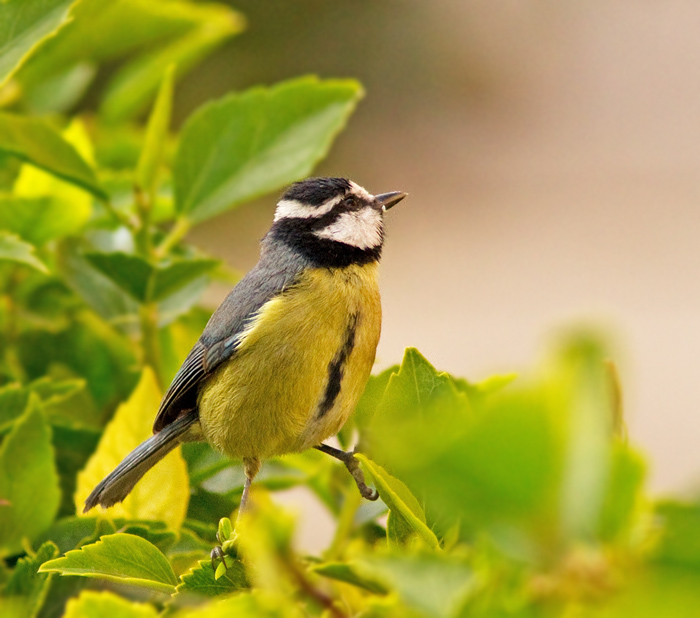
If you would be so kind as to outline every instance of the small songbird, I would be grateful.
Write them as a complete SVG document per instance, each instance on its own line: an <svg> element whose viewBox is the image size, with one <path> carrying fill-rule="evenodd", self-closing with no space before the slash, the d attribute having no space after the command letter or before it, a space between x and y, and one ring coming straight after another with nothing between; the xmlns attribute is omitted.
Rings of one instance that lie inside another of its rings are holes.
<svg viewBox="0 0 700 618"><path fill-rule="evenodd" d="M184 361L163 398L153 428L155 434L136 448L96 487L86 500L84 512L99 504L108 507L123 500L144 474L181 442L206 441L225 455L243 459L246 479L239 512L244 512L250 486L264 458L316 448L341 460L351 472L364 498L376 499L376 494L366 485L356 461L351 454L321 443L343 428L363 392L373 364L381 326L381 309L377 273L384 238L383 219L385 211L407 196L401 191L372 195L352 181L342 178L311 178L292 185L277 204L273 224L262 241L260 259L256 266L235 286L210 319L201 336Z"/></svg>

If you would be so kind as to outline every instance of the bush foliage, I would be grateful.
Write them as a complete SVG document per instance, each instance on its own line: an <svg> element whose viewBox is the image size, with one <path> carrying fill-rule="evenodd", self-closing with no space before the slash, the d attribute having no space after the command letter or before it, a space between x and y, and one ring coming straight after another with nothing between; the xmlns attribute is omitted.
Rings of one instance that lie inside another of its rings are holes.
<svg viewBox="0 0 700 618"><path fill-rule="evenodd" d="M122 504L97 514L81 515L86 493L148 434L162 392L209 317L196 303L212 278L235 282L233 271L184 240L192 226L309 174L346 122L363 92L357 82L307 77L229 95L200 107L174 136L169 129L173 91L178 79L244 26L244 18L224 5L172 0L14 0L0 5L0 322L0 600L3 616L76 617L356 616L397 617L700 616L700 505L651 499L644 490L646 461L625 439L617 377L598 338L574 333L528 381L500 375L475 384L438 371L417 351L409 348L400 364L372 377L354 417L338 438L343 448L357 445L362 468L382 500L363 503L347 470L317 451L267 461L253 491L251 514L231 526L244 484L241 467L202 444L187 444L151 470ZM296 486L307 487L337 522L333 539L318 556L301 555L293 543L295 518L274 506L274 492ZM212 566L209 552L220 541L226 556Z"/></svg>

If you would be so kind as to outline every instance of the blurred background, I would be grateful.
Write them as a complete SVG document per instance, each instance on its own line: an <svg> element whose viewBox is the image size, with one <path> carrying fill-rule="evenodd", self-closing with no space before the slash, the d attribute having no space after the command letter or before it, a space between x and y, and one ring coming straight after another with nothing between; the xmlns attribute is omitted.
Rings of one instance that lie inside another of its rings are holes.
<svg viewBox="0 0 700 618"><path fill-rule="evenodd" d="M329 77L357 77L366 87L366 96L318 174L349 176L373 192L407 190L411 197L390 213L382 274L384 328L377 361L382 367L399 361L405 346L416 346L439 368L476 381L494 372L528 372L556 333L571 325L595 324L608 333L623 382L626 415L632 440L652 455L651 485L655 491L686 491L700 487L700 242L700 3L688 0L643 3L627 0L582 2L419 0L242 0L229 3L247 17L250 26L180 84L176 111L181 120L205 99L236 89L308 73ZM200 226L191 240L243 271L257 261L259 239L270 225L275 199L269 197ZM214 307L228 290L217 286L206 301Z"/></svg>

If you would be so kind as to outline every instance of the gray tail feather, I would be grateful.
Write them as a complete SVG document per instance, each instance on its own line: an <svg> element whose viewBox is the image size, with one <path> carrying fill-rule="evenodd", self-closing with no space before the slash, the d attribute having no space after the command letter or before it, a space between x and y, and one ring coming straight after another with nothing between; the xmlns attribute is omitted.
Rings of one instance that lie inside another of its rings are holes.
<svg viewBox="0 0 700 618"><path fill-rule="evenodd" d="M147 471L170 452L181 442L180 438L198 418L197 410L193 410L178 418L160 431L142 443L123 459L121 463L106 477L99 483L86 500L83 512L86 513L98 504L104 507L109 507L123 500Z"/></svg>

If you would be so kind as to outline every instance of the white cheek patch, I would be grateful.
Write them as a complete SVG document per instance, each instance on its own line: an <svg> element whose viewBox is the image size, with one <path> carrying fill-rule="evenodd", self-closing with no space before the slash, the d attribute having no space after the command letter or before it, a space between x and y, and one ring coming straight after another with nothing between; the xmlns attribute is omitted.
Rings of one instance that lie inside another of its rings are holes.
<svg viewBox="0 0 700 618"><path fill-rule="evenodd" d="M370 249L380 246L382 242L382 224L381 213L374 208L368 207L357 211L344 212L333 224L313 233L318 237L344 243L362 249Z"/></svg>
<svg viewBox="0 0 700 618"><path fill-rule="evenodd" d="M328 213L345 197L341 195L319 206L311 206L295 200L282 200L278 202L274 217L275 222L283 218L306 218L319 217Z"/></svg>

